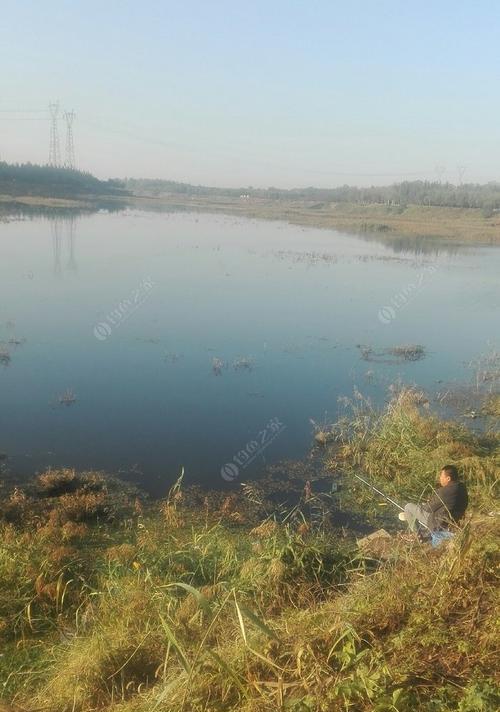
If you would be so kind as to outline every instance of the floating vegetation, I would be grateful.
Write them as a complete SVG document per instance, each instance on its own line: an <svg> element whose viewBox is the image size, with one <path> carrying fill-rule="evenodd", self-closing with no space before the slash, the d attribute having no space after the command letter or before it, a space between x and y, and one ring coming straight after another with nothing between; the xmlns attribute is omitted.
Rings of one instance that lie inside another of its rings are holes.
<svg viewBox="0 0 500 712"><path fill-rule="evenodd" d="M376 349L372 346L358 345L357 346L361 353L361 358L366 361L382 363L401 363L405 361L415 361L422 360L426 354L424 346L416 344L409 344L380 349Z"/></svg>
<svg viewBox="0 0 500 712"><path fill-rule="evenodd" d="M0 346L0 365L7 366L10 364L11 359L11 355L8 349L1 345Z"/></svg>
<svg viewBox="0 0 500 712"><path fill-rule="evenodd" d="M238 356L231 364L234 371L252 371L255 366L255 360L251 357ZM212 360L212 372L216 375L222 375L222 371L228 367L228 362L215 356Z"/></svg>
<svg viewBox="0 0 500 712"><path fill-rule="evenodd" d="M183 354L179 354L170 352L165 352L163 356L163 360L167 363L173 364L180 360L182 357L183 359Z"/></svg>
<svg viewBox="0 0 500 712"><path fill-rule="evenodd" d="M251 357L238 357L233 361L232 366L235 371L252 371L255 366L255 360Z"/></svg>
<svg viewBox="0 0 500 712"><path fill-rule="evenodd" d="M227 368L227 362L226 362L221 359L215 356L212 360L212 370L213 374L217 376L222 375L222 373L223 369Z"/></svg>
<svg viewBox="0 0 500 712"><path fill-rule="evenodd" d="M387 353L392 355L405 361L415 361L423 359L425 356L425 348L421 345L404 345L402 346L398 346L387 349Z"/></svg>
<svg viewBox="0 0 500 712"><path fill-rule="evenodd" d="M75 393L71 389L67 389L65 392L58 397L58 401L60 405L69 406L75 403L77 399Z"/></svg>
<svg viewBox="0 0 500 712"><path fill-rule="evenodd" d="M144 343L152 344L156 345L160 343L160 339L151 337L137 337L136 340L141 342Z"/></svg>
<svg viewBox="0 0 500 712"><path fill-rule="evenodd" d="M337 263L339 258L335 254L312 252L280 251L274 251L272 254L279 259L284 260L289 260L295 263L303 263L311 265L322 263Z"/></svg>

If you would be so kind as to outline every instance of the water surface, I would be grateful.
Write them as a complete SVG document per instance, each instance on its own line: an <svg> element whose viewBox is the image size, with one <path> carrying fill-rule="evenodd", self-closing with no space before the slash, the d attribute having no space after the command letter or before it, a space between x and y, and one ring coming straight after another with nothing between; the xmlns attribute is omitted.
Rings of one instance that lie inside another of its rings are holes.
<svg viewBox="0 0 500 712"><path fill-rule="evenodd" d="M186 481L229 488L256 475L266 463L304 456L311 442L312 421L329 422L339 416L339 396L351 395L355 386L375 400L383 400L388 384L398 378L434 389L437 382L471 377L467 363L491 348L498 321L500 251L494 248L453 248L419 251L384 244L378 235L365 239L333 231L296 227L288 224L191 213L156 213L127 211L54 219L16 220L0 226L0 339L11 360L0 367L0 451L7 453L9 470L22 478L51 465L103 469L138 481L156 494L164 493L184 465ZM404 343L424 345L426 358L403 363L379 355L382 349ZM363 360L360 345L374 347L374 359Z"/></svg>

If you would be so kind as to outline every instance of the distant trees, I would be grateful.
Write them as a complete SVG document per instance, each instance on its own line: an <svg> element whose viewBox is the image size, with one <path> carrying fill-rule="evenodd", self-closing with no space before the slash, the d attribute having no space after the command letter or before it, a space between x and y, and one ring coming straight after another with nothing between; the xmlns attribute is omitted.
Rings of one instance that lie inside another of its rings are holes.
<svg viewBox="0 0 500 712"><path fill-rule="evenodd" d="M130 191L139 194L160 195L166 193L210 197L228 197L237 198L243 194L251 197L278 200L302 200L327 203L332 202L363 204L384 204L403 209L409 205L437 206L481 209L486 217L491 216L495 210L500 210L500 183L476 184L472 183L457 185L435 181L405 181L387 186L360 187L345 185L330 190L312 187L286 190L274 187L259 189L248 187L229 189L193 185L173 181L150 179L111 179L103 182L88 172L33 164L10 164L0 161L0 193L10 195L34 195L46 197L62 197L128 195Z"/></svg>
<svg viewBox="0 0 500 712"><path fill-rule="evenodd" d="M244 188L228 189L199 186L171 181L126 179L125 183L127 188L137 193L146 193L156 195L171 193L195 195L209 197L238 197L243 193L252 197L276 200L291 200L295 199L328 202L345 202L359 204L384 204L405 207L410 204L426 206L435 206L469 208L481 208L485 216L500 208L500 183L453 185L455 184L427 181L406 181L386 186L372 186L367 188L345 185L330 189L322 189L313 187L287 190L271 187L264 189Z"/></svg>
<svg viewBox="0 0 500 712"><path fill-rule="evenodd" d="M47 197L76 197L80 195L95 195L99 196L125 194L125 187L123 182L116 180L101 181L91 174L86 172L65 168L59 168L47 165L43 166L29 163L23 164L9 164L5 162L0 162L0 193L13 196L20 195L33 195Z"/></svg>

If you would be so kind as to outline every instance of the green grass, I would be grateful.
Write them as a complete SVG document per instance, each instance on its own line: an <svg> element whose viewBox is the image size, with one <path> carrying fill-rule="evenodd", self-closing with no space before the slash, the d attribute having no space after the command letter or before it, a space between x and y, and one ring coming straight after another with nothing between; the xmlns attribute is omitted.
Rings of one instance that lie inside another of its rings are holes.
<svg viewBox="0 0 500 712"><path fill-rule="evenodd" d="M398 392L385 410L378 414L359 395L351 405L351 413L330 431L324 454L335 478L340 469L346 473L340 490L344 505L385 526L394 516L351 482L350 473L360 468L386 487L417 496L431 484L443 459L457 463L466 475L474 506L473 515L459 528L453 541L436 550L395 537L392 555L385 561L367 560L356 548L354 539L328 527L314 528L304 515L267 517L243 496L189 494L179 481L163 502L146 502L116 482L96 473L52 472L40 477L35 487L4 494L3 520L0 525L0 698L27 710L55 712L151 712L158 710L193 712L292 710L296 712L346 710L478 712L498 709L498 605L499 519L486 513L496 508L493 488L498 468L498 435L476 436L455 423L444 423L428 412L420 394L407 390Z"/></svg>
<svg viewBox="0 0 500 712"><path fill-rule="evenodd" d="M476 510L486 512L490 510L498 493L498 475L500 471L500 437L498 429L498 418L493 421L489 430L481 433L474 433L461 423L441 420L429 411L429 402L425 394L413 388L394 389L392 399L383 411L377 411L358 391L352 400L344 400L347 414L334 425L325 458L326 465L334 474L340 470L348 476L357 473L368 475L374 484L396 500L419 501L430 497L436 486L440 469L446 464L456 464L467 486ZM384 516L378 501L373 498L371 491L353 479L343 498L344 506L360 511L380 514L373 519L373 523L383 523Z"/></svg>

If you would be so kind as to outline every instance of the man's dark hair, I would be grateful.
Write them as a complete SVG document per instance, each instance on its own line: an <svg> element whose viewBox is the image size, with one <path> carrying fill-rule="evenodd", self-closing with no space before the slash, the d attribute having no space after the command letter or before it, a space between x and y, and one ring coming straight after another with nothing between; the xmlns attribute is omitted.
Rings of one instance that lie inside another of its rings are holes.
<svg viewBox="0 0 500 712"><path fill-rule="evenodd" d="M458 480L458 471L455 465L445 465L442 469L450 478L453 482Z"/></svg>

